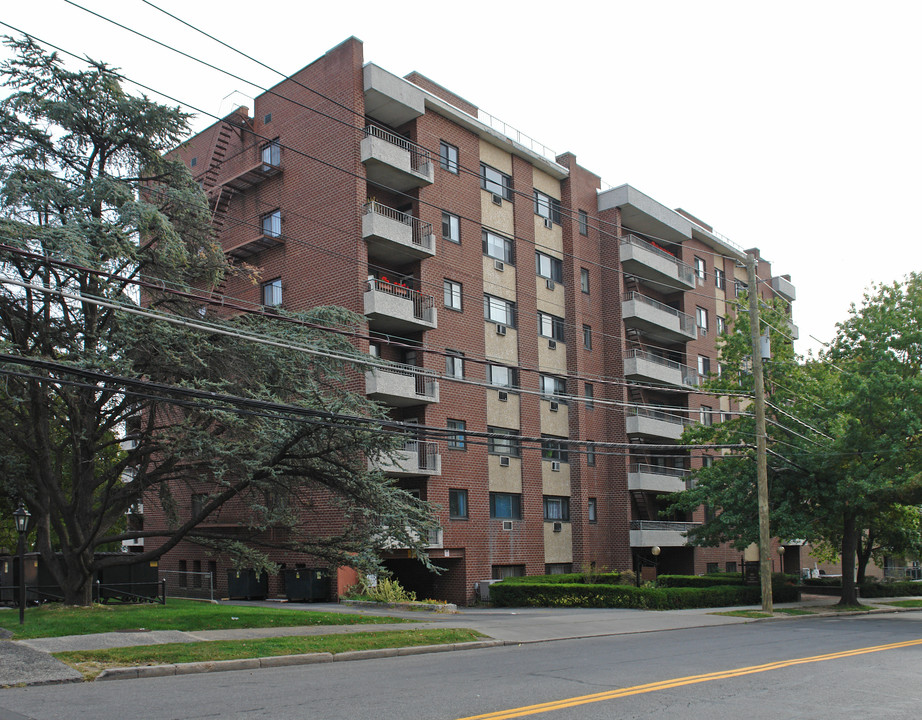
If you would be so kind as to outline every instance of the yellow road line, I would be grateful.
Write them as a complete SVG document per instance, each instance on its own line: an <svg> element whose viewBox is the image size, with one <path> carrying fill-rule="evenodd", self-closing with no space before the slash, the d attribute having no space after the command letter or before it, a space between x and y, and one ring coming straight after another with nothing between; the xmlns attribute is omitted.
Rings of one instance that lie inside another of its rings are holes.
<svg viewBox="0 0 922 720"><path fill-rule="evenodd" d="M458 720L507 720L587 704L711 681L731 678L775 670L798 665L849 657L870 653L922 645L922 639L894 643L788 660L656 682L555 701L516 708L463 718Z"/></svg>

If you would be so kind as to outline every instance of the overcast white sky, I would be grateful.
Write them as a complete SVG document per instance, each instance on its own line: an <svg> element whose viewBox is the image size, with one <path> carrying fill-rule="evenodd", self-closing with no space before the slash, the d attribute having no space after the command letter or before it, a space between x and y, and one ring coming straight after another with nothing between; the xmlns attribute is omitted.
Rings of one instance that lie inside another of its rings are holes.
<svg viewBox="0 0 922 720"><path fill-rule="evenodd" d="M835 327L872 282L891 282L922 268L920 229L911 219L922 196L922 95L920 91L922 2L907 0L868 2L813 0L762 2L616 0L589 2L370 2L363 0L335 3L235 0L153 0L160 7L289 75L353 34L365 43L365 59L401 76L415 69L560 153L567 151L613 186L627 182L669 207L683 207L743 247L759 247L777 274L791 273L798 295L794 311L802 353L832 338ZM119 66L125 75L216 114L230 110L234 90L251 97L260 91L161 48L61 0L6 1L0 20L62 47ZM279 77L185 28L140 0L79 0L83 6L266 87ZM210 124L212 118L202 117L195 127Z"/></svg>

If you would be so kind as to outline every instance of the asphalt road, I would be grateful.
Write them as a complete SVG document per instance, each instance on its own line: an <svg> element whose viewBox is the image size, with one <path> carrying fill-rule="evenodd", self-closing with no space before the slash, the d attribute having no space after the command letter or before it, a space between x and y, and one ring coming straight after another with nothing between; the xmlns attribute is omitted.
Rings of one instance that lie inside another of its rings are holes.
<svg viewBox="0 0 922 720"><path fill-rule="evenodd" d="M100 720L164 720L176 718L355 720L456 720L489 713L496 720L517 717L559 719L680 717L684 720L755 720L759 718L917 718L922 712L922 611L892 615L801 619L539 643L491 649L245 672L0 690L0 720L93 718Z"/></svg>

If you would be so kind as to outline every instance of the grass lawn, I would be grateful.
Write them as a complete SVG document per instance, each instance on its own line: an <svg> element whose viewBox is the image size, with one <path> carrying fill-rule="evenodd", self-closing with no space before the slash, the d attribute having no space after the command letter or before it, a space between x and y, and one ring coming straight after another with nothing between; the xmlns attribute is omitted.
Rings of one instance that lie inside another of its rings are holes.
<svg viewBox="0 0 922 720"><path fill-rule="evenodd" d="M68 607L57 604L45 605L26 609L25 625L18 626L18 617L12 613L0 615L0 621L5 621L8 630L13 631L13 639L20 639L88 634L133 629L186 631L241 628L395 623L407 622L401 619L361 614L291 610L285 608L232 606L176 599L169 599L166 605L152 604L128 605L96 605L89 607Z"/></svg>
<svg viewBox="0 0 922 720"><path fill-rule="evenodd" d="M908 608L922 608L922 599L915 599L913 600L909 600L895 601L884 603L887 605Z"/></svg>
<svg viewBox="0 0 922 720"><path fill-rule="evenodd" d="M799 608L775 608L774 611L776 613L780 613L793 616L810 615L815 614L815 611Z"/></svg>
<svg viewBox="0 0 922 720"><path fill-rule="evenodd" d="M403 630L349 633L340 635L279 637L247 640L178 643L86 651L54 652L54 656L81 672L86 679L93 679L105 668L225 660L302 654L319 652L340 653L347 651L467 642L478 640L485 637L476 631L465 629L434 629L430 630Z"/></svg>
<svg viewBox="0 0 922 720"><path fill-rule="evenodd" d="M738 617L757 618L768 618L773 616L773 614L764 612L760 610L743 609L739 610L712 613L712 614ZM800 615L806 615L815 614L814 611L798 608L774 608L774 614L782 614L795 616Z"/></svg>

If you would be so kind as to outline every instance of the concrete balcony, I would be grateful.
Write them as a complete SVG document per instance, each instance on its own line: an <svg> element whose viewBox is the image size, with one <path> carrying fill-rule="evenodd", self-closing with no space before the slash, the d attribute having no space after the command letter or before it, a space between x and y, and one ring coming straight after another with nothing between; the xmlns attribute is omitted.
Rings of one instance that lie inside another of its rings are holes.
<svg viewBox="0 0 922 720"><path fill-rule="evenodd" d="M369 328L383 333L394 334L422 331L437 328L437 313L432 296L422 294L405 286L378 279L371 278L365 283L364 302L364 313L369 321Z"/></svg>
<svg viewBox="0 0 922 720"><path fill-rule="evenodd" d="M414 366L394 365L375 367L365 373L367 395L371 398L395 407L406 407L439 402L439 388L437 380L431 375Z"/></svg>
<svg viewBox="0 0 922 720"><path fill-rule="evenodd" d="M365 164L367 179L396 191L402 192L432 184L434 180L434 167L427 150L403 137L373 125L365 127L365 136L360 145L361 161Z"/></svg>
<svg viewBox="0 0 922 720"><path fill-rule="evenodd" d="M384 526L379 540L381 549L388 550L404 550L409 548L408 544L400 539L395 538L389 535L388 528ZM438 527L429 530L424 544L427 549L441 549L443 546L443 527ZM405 533L415 540L419 538L419 534L409 528L405 528Z"/></svg>
<svg viewBox="0 0 922 720"><path fill-rule="evenodd" d="M649 521L632 520L630 528L630 547L681 547L688 544L687 533L700 525L702 523L683 522Z"/></svg>
<svg viewBox="0 0 922 720"><path fill-rule="evenodd" d="M783 276L778 276L771 278L771 286L774 291L781 296L791 302L796 301L796 291L795 287L790 281L790 279Z"/></svg>
<svg viewBox="0 0 922 720"><path fill-rule="evenodd" d="M655 244L641 239L633 235L628 235L620 240L620 257L623 270L644 280L648 280L658 285L678 290L690 290L696 287L694 269L689 265L681 261L671 253Z"/></svg>
<svg viewBox="0 0 922 720"><path fill-rule="evenodd" d="M636 292L630 292L622 304L623 321L627 327L639 329L648 337L659 342L672 343L683 343L697 338L697 329L694 318L651 298Z"/></svg>
<svg viewBox="0 0 922 720"><path fill-rule="evenodd" d="M686 469L666 467L648 464L630 464L628 474L628 490L658 493L674 493L686 490L689 473Z"/></svg>
<svg viewBox="0 0 922 720"><path fill-rule="evenodd" d="M366 115L395 128L425 114L424 92L414 85L390 73L369 62L363 69L363 78Z"/></svg>
<svg viewBox="0 0 922 720"><path fill-rule="evenodd" d="M378 470L390 476L399 477L441 476L441 458L438 442L407 440L402 449L396 451L389 457L380 456L369 460L368 464L369 470Z"/></svg>
<svg viewBox="0 0 922 720"><path fill-rule="evenodd" d="M629 408L626 420L626 435L644 438L678 440L686 427L691 423L687 417L676 415L659 409L645 408ZM680 411L681 407L675 410Z"/></svg>
<svg viewBox="0 0 922 720"><path fill-rule="evenodd" d="M624 362L624 373L627 378L675 386L697 387L699 383L699 377L696 369L690 367L642 350L631 349L626 352Z"/></svg>
<svg viewBox="0 0 922 720"><path fill-rule="evenodd" d="M791 321L786 322L789 333L792 340L799 340L799 330L798 326Z"/></svg>
<svg viewBox="0 0 922 720"><path fill-rule="evenodd" d="M385 261L388 265L405 263L434 256L436 251L435 237L430 223L426 223L413 216L371 200L363 206L362 233L368 247L369 260Z"/></svg>

